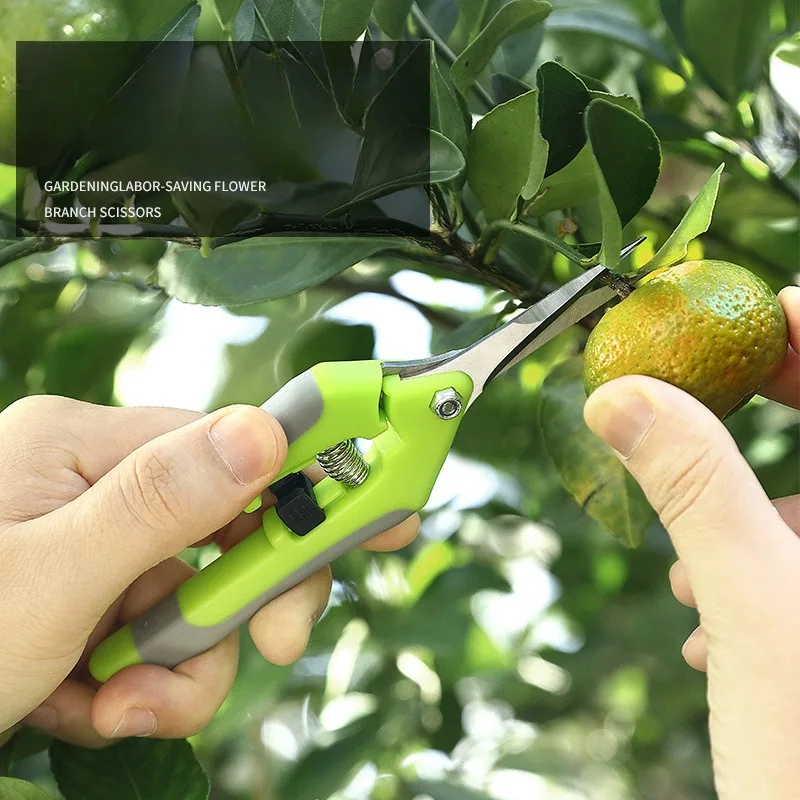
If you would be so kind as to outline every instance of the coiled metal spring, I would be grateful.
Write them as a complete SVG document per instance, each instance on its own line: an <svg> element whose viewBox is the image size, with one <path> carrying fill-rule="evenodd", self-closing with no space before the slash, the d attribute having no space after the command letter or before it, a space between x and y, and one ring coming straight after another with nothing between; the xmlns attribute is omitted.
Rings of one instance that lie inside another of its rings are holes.
<svg viewBox="0 0 800 800"><path fill-rule="evenodd" d="M351 487L357 487L365 481L369 473L369 465L358 450L352 440L346 440L318 454L317 461L328 476L339 482Z"/></svg>

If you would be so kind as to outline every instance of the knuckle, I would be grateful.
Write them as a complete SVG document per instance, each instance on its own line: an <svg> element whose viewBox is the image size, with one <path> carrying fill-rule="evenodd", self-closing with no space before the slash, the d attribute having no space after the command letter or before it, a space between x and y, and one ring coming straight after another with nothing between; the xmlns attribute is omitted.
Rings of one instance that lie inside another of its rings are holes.
<svg viewBox="0 0 800 800"><path fill-rule="evenodd" d="M60 415L70 411L80 405L80 401L55 395L30 395L17 400L7 407L2 413L2 418L9 420L13 419L16 421L21 417L28 419L56 414Z"/></svg>
<svg viewBox="0 0 800 800"><path fill-rule="evenodd" d="M133 453L128 479L122 481L121 494L127 510L142 527L160 530L173 527L184 519L186 512L185 504L182 497L179 468L172 458L155 448L148 448Z"/></svg>
<svg viewBox="0 0 800 800"><path fill-rule="evenodd" d="M657 490L654 504L664 526L668 529L678 521L696 504L704 499L712 489L715 478L722 464L722 456L709 445L703 445L673 466L670 473Z"/></svg>

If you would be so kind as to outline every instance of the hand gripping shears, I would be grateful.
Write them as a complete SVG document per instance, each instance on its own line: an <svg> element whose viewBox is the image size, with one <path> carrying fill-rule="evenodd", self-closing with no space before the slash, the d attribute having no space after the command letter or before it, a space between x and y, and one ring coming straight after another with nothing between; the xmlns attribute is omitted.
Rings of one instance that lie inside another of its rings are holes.
<svg viewBox="0 0 800 800"><path fill-rule="evenodd" d="M90 660L91 675L104 682L124 667L143 662L170 668L212 647L269 602L348 550L397 525L426 504L464 414L489 382L563 331L616 297L607 268L600 265L586 271L469 347L422 360L396 363L373 361L320 363L289 382L263 405L283 426L289 444L286 464L271 489L278 502L265 512L261 527L131 623L117 631L97 647ZM313 487L302 471L317 461L328 476ZM363 457L352 441L357 438L372 442ZM641 243L642 238L622 250L623 258Z"/></svg>

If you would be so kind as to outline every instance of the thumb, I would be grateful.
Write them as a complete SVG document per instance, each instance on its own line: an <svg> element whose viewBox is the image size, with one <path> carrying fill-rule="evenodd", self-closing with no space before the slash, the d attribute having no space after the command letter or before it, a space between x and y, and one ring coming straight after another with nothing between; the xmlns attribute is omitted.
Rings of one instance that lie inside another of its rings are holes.
<svg viewBox="0 0 800 800"><path fill-rule="evenodd" d="M57 534L67 535L75 569L58 571L65 581L75 583L64 587L67 597L81 597L81 604L90 614L105 611L111 601L143 572L218 530L233 519L271 482L285 460L286 438L276 420L260 408L236 406L212 414L153 439L130 454L77 499L50 515Z"/></svg>
<svg viewBox="0 0 800 800"><path fill-rule="evenodd" d="M725 427L707 408L685 392L650 377L628 376L601 386L588 399L584 413L588 426L617 452L625 466L640 485L668 531L700 601L703 585L712 582L717 592L725 582L740 591L742 575L753 573L760 556L774 543L780 551L785 544L787 529Z"/></svg>

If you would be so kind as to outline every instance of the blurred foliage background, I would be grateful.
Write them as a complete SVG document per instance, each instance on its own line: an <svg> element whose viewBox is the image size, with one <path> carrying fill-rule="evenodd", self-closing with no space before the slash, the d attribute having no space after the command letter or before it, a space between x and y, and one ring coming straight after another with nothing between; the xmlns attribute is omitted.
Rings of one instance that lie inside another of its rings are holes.
<svg viewBox="0 0 800 800"><path fill-rule="evenodd" d="M626 550L566 493L546 453L538 418L542 382L554 366L581 350L587 331L576 326L491 386L467 416L427 509L418 542L397 554L350 553L334 565L335 585L330 607L315 629L308 652L295 667L280 668L264 663L244 634L240 673L233 692L213 724L191 742L211 779L213 800L410 800L419 796L442 800L579 800L703 800L714 797L709 762L704 678L683 664L679 647L694 625L694 614L673 601L666 576L674 555L663 529L654 521L640 550ZM233 402L260 404L284 381L322 359L418 358L468 342L492 327L511 298L484 276L386 254L368 258L317 287L255 305L206 307L182 303L151 279L176 247L156 240L76 242L14 260L0 270L0 407L30 393L57 393L97 403L177 405L208 410ZM484 96L512 78L534 85L537 66L550 59L637 101L662 142L664 165L654 195L626 229L626 235L647 234L648 242L635 257L643 264L674 229L691 200L721 161L727 164L712 227L690 247L690 256L728 259L748 267L777 289L798 279L798 63L796 2L757 0L558 0L545 22L505 37L479 80ZM474 0L376 0L369 29L373 39L435 37L443 67L478 34L501 4ZM772 497L800 491L798 414L758 398L726 423ZM501 257L533 286L552 286L574 275L574 265L537 240L510 236ZM538 216L534 225L577 244L600 240L597 198ZM201 3L204 35L216 39L241 12L237 0ZM56 792L44 753L17 760L12 772ZM0 193L8 209L15 186L15 170L0 166ZM259 0L249 5L268 19L287 4ZM121 3L133 29L143 25L136 0ZM213 258L235 278L238 263L222 248ZM200 550L187 557L200 567L216 554ZM487 110L473 91L468 108L474 116ZM164 3L166 19L182 12L187 4ZM297 18L303 18L316 1L297 0ZM480 210L467 190L464 203L480 222ZM579 228L563 230L566 216Z"/></svg>

